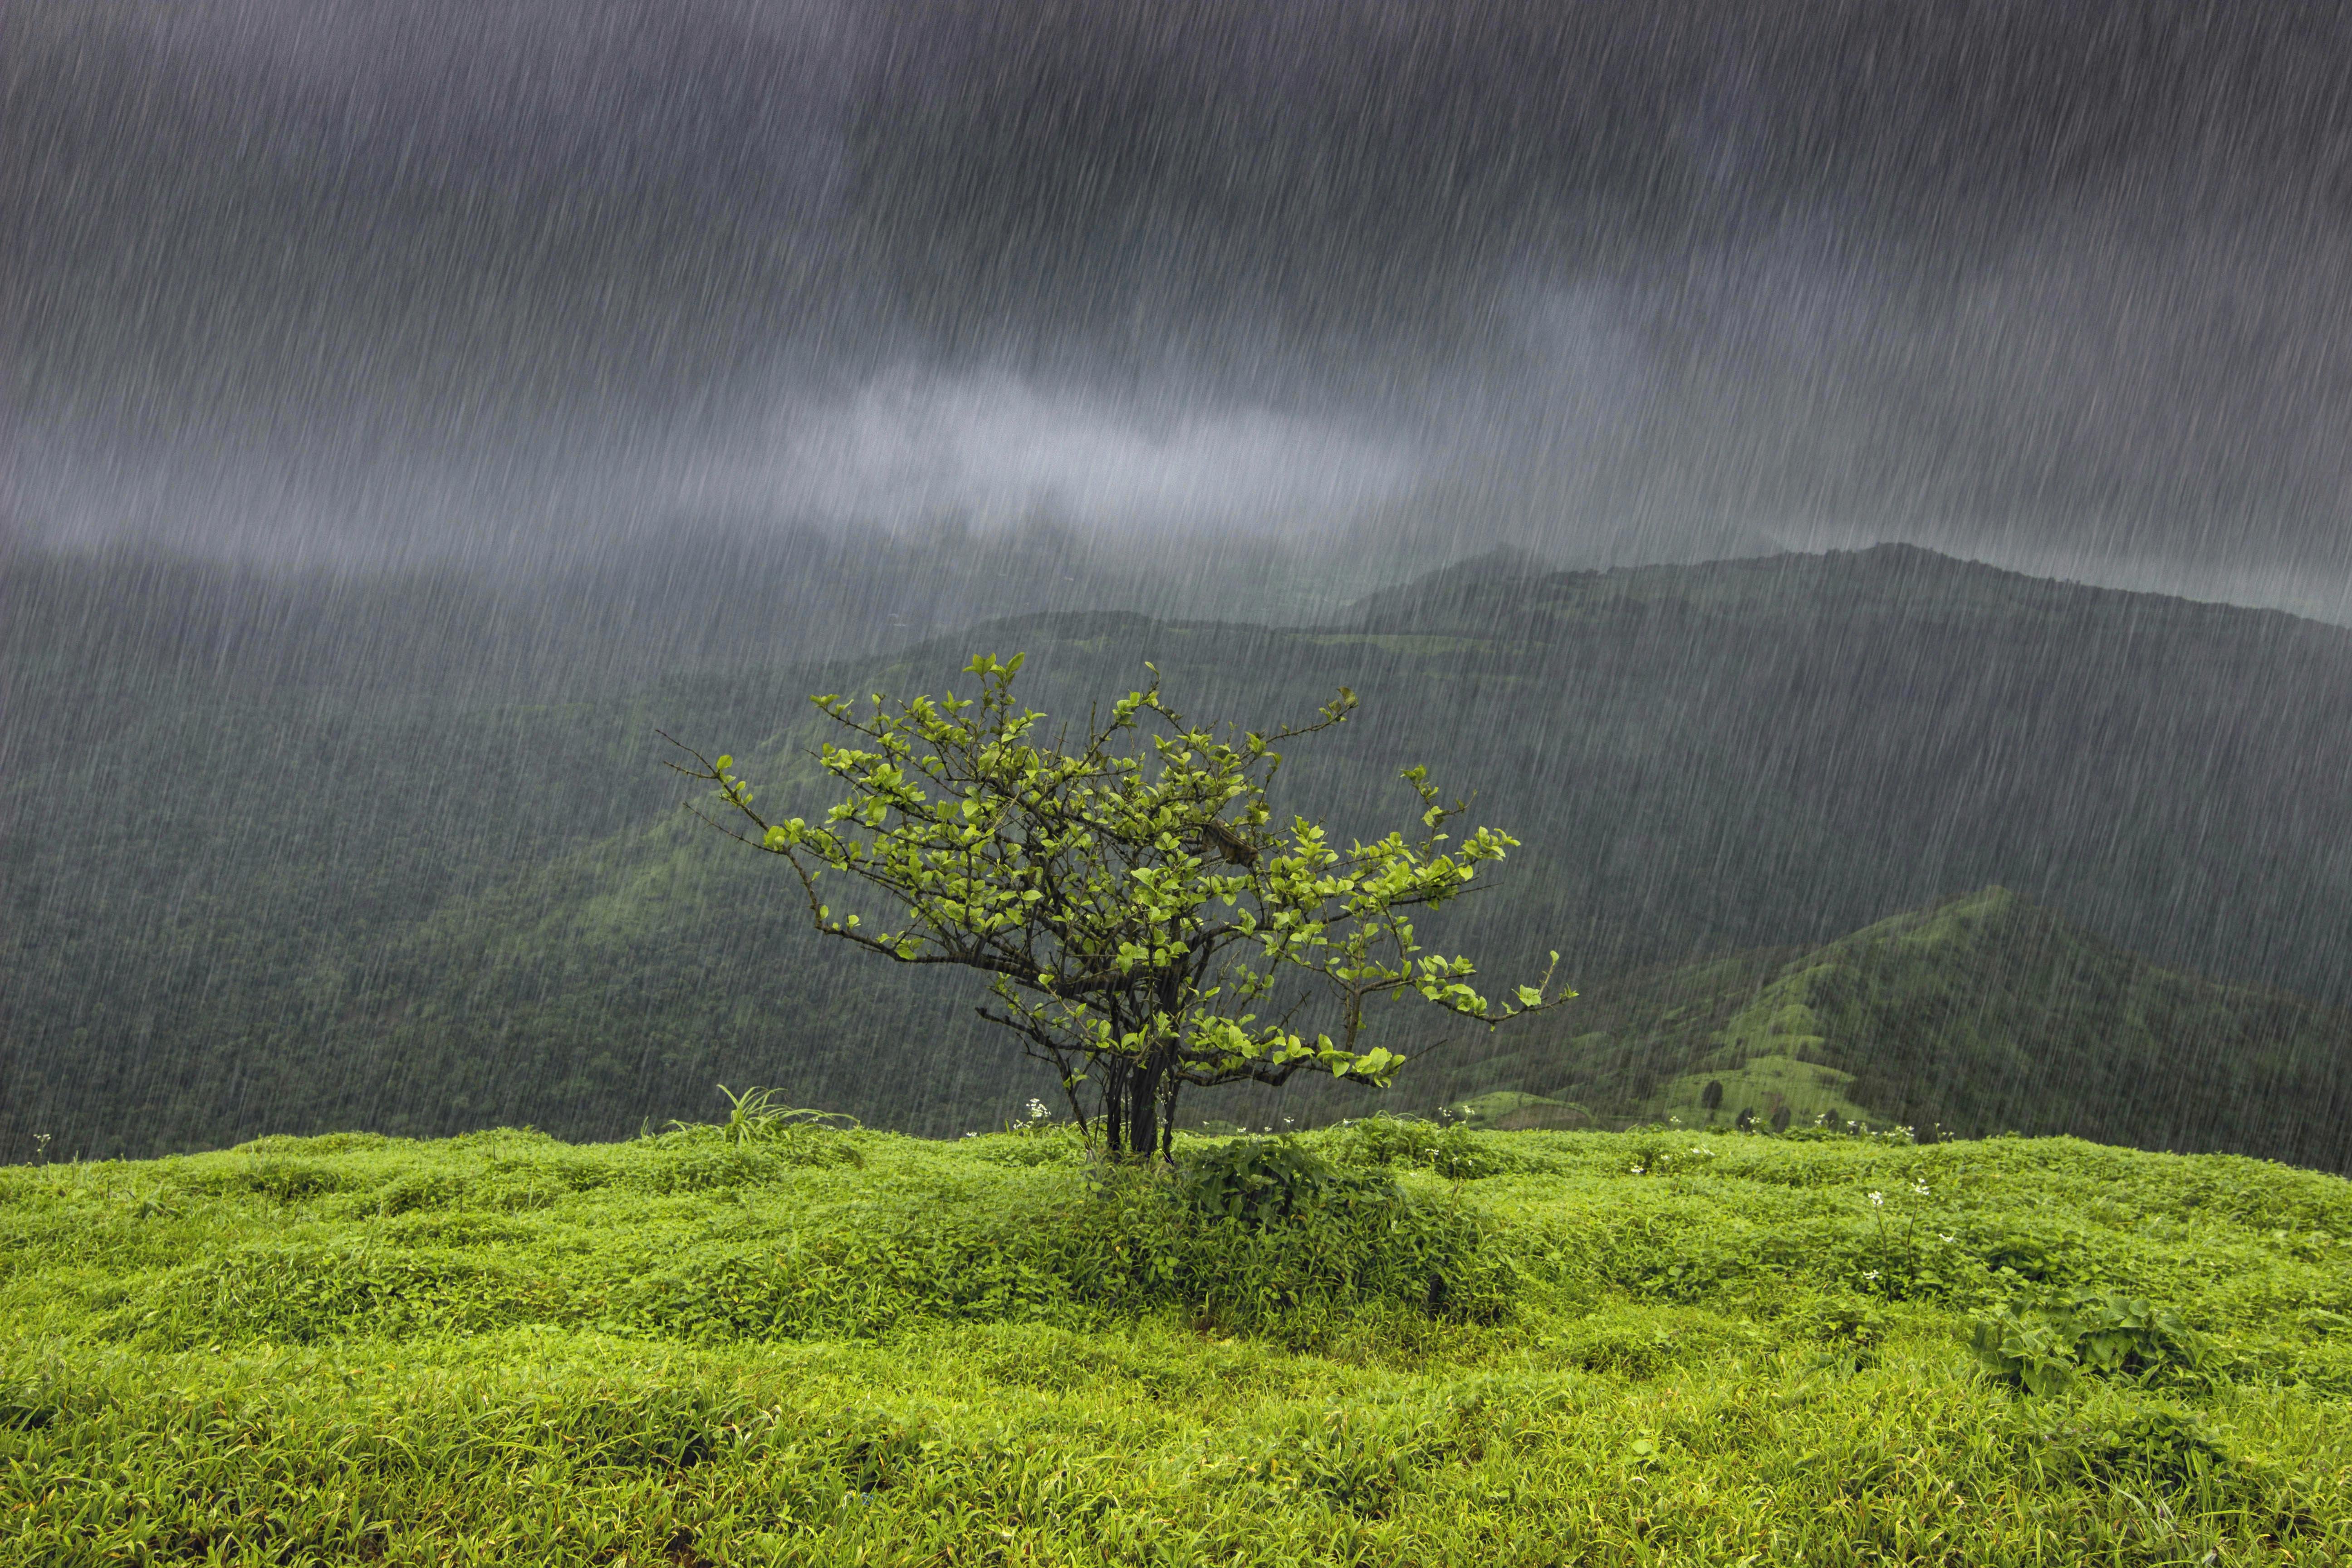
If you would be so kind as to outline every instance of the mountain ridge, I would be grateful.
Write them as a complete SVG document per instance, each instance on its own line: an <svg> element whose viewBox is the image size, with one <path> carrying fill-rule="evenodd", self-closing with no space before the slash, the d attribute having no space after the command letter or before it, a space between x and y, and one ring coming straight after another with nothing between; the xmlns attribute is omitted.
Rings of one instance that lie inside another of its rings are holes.
<svg viewBox="0 0 2352 1568"><path fill-rule="evenodd" d="M1915 592L1921 587L1966 586L1972 598L1989 589L2006 593L2040 609L2075 609L2113 605L2240 624L2290 626L2352 645L2352 628L2286 611L2038 575L1907 543L1887 542L1853 550L1779 552L1679 564L1654 564L1581 570L1523 570L1534 558L1506 551L1458 562L1350 603L1335 625L1433 630L1527 633L1556 628L1559 618L1574 611L1678 605L1701 612L1747 608L1775 590L1785 607L1790 589L1831 597L1837 611L1916 612L1927 601Z"/></svg>

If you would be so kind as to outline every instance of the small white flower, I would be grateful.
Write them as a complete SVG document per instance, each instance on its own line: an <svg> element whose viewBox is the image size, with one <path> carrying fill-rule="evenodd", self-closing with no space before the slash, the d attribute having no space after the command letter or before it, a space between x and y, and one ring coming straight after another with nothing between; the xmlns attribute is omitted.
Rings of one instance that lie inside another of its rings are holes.
<svg viewBox="0 0 2352 1568"><path fill-rule="evenodd" d="M1645 1168L1641 1164L1637 1163L1630 1167L1632 1174L1639 1175L1645 1173Z"/></svg>
<svg viewBox="0 0 2352 1568"><path fill-rule="evenodd" d="M1946 1234L1940 1234L1940 1239L1947 1244L1950 1244L1956 1241L1956 1236Z"/></svg>
<svg viewBox="0 0 2352 1568"><path fill-rule="evenodd" d="M1866 1271L1864 1278L1867 1282L1876 1282L1881 1277L1880 1272L1876 1270Z"/></svg>
<svg viewBox="0 0 2352 1568"><path fill-rule="evenodd" d="M1915 1194L1925 1197L1929 1195L1930 1190L1927 1184L1921 1183L1914 1183L1911 1189Z"/></svg>
<svg viewBox="0 0 2352 1568"><path fill-rule="evenodd" d="M1883 1207L1885 1200L1882 1193L1874 1191L1868 1194L1870 1204L1874 1208Z"/></svg>

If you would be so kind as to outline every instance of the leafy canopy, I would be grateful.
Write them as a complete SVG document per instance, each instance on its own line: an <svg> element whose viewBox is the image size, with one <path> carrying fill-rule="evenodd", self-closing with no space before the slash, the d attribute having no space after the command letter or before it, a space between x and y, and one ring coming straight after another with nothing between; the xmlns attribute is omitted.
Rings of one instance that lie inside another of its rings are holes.
<svg viewBox="0 0 2352 1568"><path fill-rule="evenodd" d="M1346 688L1306 726L1218 738L1163 700L1156 668L1149 689L1121 696L1077 738L1042 739L1044 717L1013 699L1022 659L982 655L965 668L980 684L977 697L874 698L866 710L838 694L811 700L853 740L822 745L816 760L846 791L820 818L769 819L729 754L678 769L717 785L719 800L750 825L727 831L793 866L818 931L902 963L963 965L990 974L992 1001L979 1010L1056 1068L1081 1125L1089 1125L1079 1087L1095 1084L1115 1148L1153 1148L1181 1086L1281 1082L1302 1066L1385 1085L1405 1058L1365 1040L1373 1000L1416 997L1467 1023L1489 1027L1574 995L1549 993L1550 972L1498 1004L1479 992L1470 959L1424 951L1412 916L1463 894L1483 863L1501 860L1517 840L1484 826L1457 839L1447 828L1466 807L1444 804L1422 766L1402 773L1419 802L1420 834L1335 847L1323 827L1298 816L1277 826L1266 797L1284 759L1275 745L1343 723L1358 702ZM826 901L820 888L829 875L878 895L890 914L878 927ZM1319 996L1331 1030L1308 1035L1297 1019Z"/></svg>

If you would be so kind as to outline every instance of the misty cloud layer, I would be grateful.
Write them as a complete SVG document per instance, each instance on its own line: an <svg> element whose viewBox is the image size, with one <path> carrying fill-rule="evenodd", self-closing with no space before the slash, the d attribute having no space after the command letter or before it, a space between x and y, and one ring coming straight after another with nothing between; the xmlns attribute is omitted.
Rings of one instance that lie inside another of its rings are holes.
<svg viewBox="0 0 2352 1568"><path fill-rule="evenodd" d="M258 0L92 5L31 0L5 19L0 163L10 427L0 506L20 535L81 542L127 533L263 559L583 553L708 513L793 526L1060 525L1162 541L1192 530L1420 540L1449 553L1508 541L1584 560L1908 539L2042 570L2343 614L2352 451L2352 32L2337 5L1616 3L855 5Z"/></svg>

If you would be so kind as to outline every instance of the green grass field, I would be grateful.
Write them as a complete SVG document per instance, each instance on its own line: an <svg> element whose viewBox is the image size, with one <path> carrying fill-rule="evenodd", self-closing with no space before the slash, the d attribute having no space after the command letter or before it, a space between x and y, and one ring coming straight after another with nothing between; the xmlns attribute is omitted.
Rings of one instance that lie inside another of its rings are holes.
<svg viewBox="0 0 2352 1568"><path fill-rule="evenodd" d="M1180 1144L1191 1177L1108 1177L1057 1132L948 1142L764 1124L583 1147L518 1131L416 1143L361 1135L282 1140L185 1159L0 1169L0 1563L2327 1563L2352 1561L2352 1183L2240 1158L2158 1156L2057 1140L1941 1143L1708 1133L1476 1133L1380 1122L1307 1134L1277 1152L1290 1175L1253 1188L1232 1143Z"/></svg>

